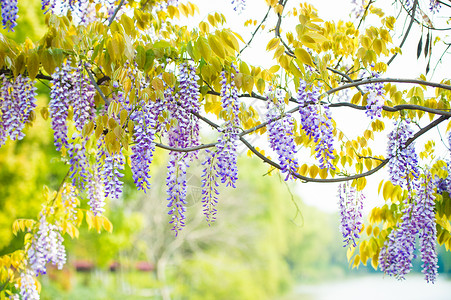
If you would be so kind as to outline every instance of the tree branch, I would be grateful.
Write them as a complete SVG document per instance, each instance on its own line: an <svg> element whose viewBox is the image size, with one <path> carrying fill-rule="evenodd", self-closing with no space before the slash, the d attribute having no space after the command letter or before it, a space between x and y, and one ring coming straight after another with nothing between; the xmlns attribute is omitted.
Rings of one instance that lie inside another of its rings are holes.
<svg viewBox="0 0 451 300"><path fill-rule="evenodd" d="M121 1L115 10L113 14L110 18L108 23L108 27L111 26L111 25L115 18L118 12L121 8L125 1L126 0L121 0Z"/></svg>
<svg viewBox="0 0 451 300"><path fill-rule="evenodd" d="M319 178L312 178L301 175L297 173L292 173L293 176L306 182L329 183L334 183L348 181L360 178L369 176L375 173L381 169L389 162L389 158L383 160L379 160L382 162L377 167L368 171L364 173L343 177L337 178L324 179ZM405 147L409 146L412 143L419 137L442 122L450 118L450 116L441 116L436 120L432 122L427 126L423 128L419 131L411 138L406 142ZM265 162L276 168L281 169L280 165L269 159L258 151L246 140L242 137L239 139L256 155Z"/></svg>
<svg viewBox="0 0 451 300"><path fill-rule="evenodd" d="M250 39L242 49L240 50L239 55L250 45L256 34L262 25L266 20L268 16L270 11L271 11L271 7L270 5L266 14L260 23L257 27L255 31L253 33Z"/></svg>
<svg viewBox="0 0 451 300"><path fill-rule="evenodd" d="M87 64L87 62L84 66L84 67L88 74L90 80L93 85L101 97L104 101L105 105L109 105L110 103L110 102L103 93L96 81L94 77Z"/></svg>
<svg viewBox="0 0 451 300"><path fill-rule="evenodd" d="M404 35L403 40L402 40L400 45L399 48L402 48L410 32L412 26L415 19L416 8L418 3L418 0L414 0L412 11L411 20L405 34ZM393 60L394 60L398 53L396 52L390 59L387 63L387 65L390 65Z"/></svg>

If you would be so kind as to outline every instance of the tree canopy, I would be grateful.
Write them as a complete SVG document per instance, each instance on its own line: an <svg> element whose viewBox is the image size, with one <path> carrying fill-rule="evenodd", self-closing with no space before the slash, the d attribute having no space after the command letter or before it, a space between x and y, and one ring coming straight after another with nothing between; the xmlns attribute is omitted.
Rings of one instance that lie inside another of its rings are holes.
<svg viewBox="0 0 451 300"><path fill-rule="evenodd" d="M237 162L238 149L245 148L269 167L268 173L280 172L284 179L298 184L319 183L340 183L338 194L343 240L352 266L369 263L389 275L403 280L412 267L412 259L420 252L426 282L435 282L437 274L437 243L451 248L451 187L449 154L451 141L450 80L444 77L438 82L427 79L448 53L447 28L439 18L446 16L449 5L441 1L396 0L389 16L378 5L379 1L353 1L355 9L345 21L322 20L314 6L303 2L283 0L265 0L258 4L268 9L261 20L247 20L244 25L248 37L229 28L222 12L211 12L193 28L185 24L200 10L192 2L172 0L46 0L28 2L40 5L35 30L23 33L16 0L1 1L3 31L0 35L0 146L27 139L33 127L48 121L53 131L53 144L67 170L54 190L46 186L42 193L42 207L36 218L18 218L11 226L12 234L24 233L24 246L0 257L1 298L39 299L37 278L44 273L49 262L61 269L66 261L64 238L77 238L82 222L98 231L113 231L113 225L104 213L105 200L121 198L125 168L130 168L136 190L151 190L151 167L157 147L168 151L166 182L168 221L175 236L185 227L187 195L187 170L197 162L202 165L200 195L205 221L211 223L216 221L220 185L233 189L240 177ZM427 60L425 74L414 74L409 78L390 78L392 63L403 56L403 46L416 27L421 33L413 64L423 55ZM389 176L378 185L386 205L372 209L366 227L362 213L367 177L387 168ZM249 64L243 57L261 35L261 31L268 36L265 60L273 62L271 67ZM336 120L340 108L359 113L354 126L360 133L356 136L346 133ZM245 0L234 0L229 2L238 13L246 6ZM430 132L437 129L443 138L440 145ZM386 152L373 151L380 143L386 143ZM253 142L258 135L268 140L265 145ZM396 21L404 21L406 26L397 26Z"/></svg>

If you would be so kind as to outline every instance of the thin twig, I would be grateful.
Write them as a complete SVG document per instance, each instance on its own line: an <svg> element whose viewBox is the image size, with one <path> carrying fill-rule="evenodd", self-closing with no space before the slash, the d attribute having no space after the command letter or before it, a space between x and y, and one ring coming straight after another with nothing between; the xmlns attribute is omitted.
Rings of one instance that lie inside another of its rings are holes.
<svg viewBox="0 0 451 300"><path fill-rule="evenodd" d="M381 163L375 168L363 173L345 177L324 179L318 178L312 178L301 175L297 173L292 173L293 176L306 182L329 183L334 183L348 181L365 177L369 176L375 173L381 169L389 162L389 158L381 161ZM436 120L432 122L427 126L423 128L419 131L411 138L406 142L405 147L407 147L412 143L419 137L442 122L450 118L449 116L441 116ZM262 160L267 163L276 168L281 169L280 165L269 159L254 148L247 140L240 136L240 140L256 155Z"/></svg>
<svg viewBox="0 0 451 300"><path fill-rule="evenodd" d="M240 50L239 55L250 45L256 34L262 25L266 20L268 16L270 11L271 11L271 6L270 6L266 14L252 35L250 39L242 49Z"/></svg>
<svg viewBox="0 0 451 300"><path fill-rule="evenodd" d="M412 26L415 19L416 8L418 3L418 0L414 0L412 11L411 20L405 34L404 35L403 40L402 40L400 45L399 48L402 48L410 32ZM398 53L397 51L390 59L387 63L387 65L390 65L393 60L394 60Z"/></svg>
<svg viewBox="0 0 451 300"><path fill-rule="evenodd" d="M108 27L111 26L111 25L115 18L118 12L121 8L125 1L126 0L121 0L121 1L117 7L116 8L113 14L110 18L108 23Z"/></svg>
<svg viewBox="0 0 451 300"><path fill-rule="evenodd" d="M87 71L89 78L91 82L101 97L104 101L105 105L109 105L110 103L110 102L103 93L96 81L87 64L84 65L86 71Z"/></svg>

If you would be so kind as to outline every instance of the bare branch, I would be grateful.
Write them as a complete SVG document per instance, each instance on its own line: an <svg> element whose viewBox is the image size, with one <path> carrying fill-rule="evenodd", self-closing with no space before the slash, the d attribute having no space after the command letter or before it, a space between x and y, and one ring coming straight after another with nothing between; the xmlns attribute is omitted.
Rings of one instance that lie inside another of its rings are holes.
<svg viewBox="0 0 451 300"><path fill-rule="evenodd" d="M96 81L94 77L89 68L88 64L85 64L84 66L86 71L87 71L89 78L91 82L101 97L104 101L105 105L109 105L110 102L103 93Z"/></svg>
<svg viewBox="0 0 451 300"><path fill-rule="evenodd" d="M418 4L418 0L414 0L412 10L411 20L405 34L404 35L403 39L400 44L399 48L402 48L410 32L410 31L415 19L416 8ZM396 57L398 53L396 52L390 59L387 63L389 66Z"/></svg>
<svg viewBox="0 0 451 300"><path fill-rule="evenodd" d="M255 31L253 33L250 39L242 49L240 50L239 55L250 45L256 34L261 27L262 25L266 20L268 16L270 11L271 11L271 7L270 5L266 14L260 23L257 27Z"/></svg>
<svg viewBox="0 0 451 300"><path fill-rule="evenodd" d="M297 173L292 173L293 176L306 182L329 183L343 182L369 176L375 173L384 167L389 161L388 157L387 159L383 160L379 160L382 162L377 167L368 171L367 172L344 177L336 178L323 179L319 178L312 178L301 175ZM432 122L427 126L423 128L419 131L411 138L406 142L405 147L409 146L413 142L419 137L442 122L450 118L449 116L441 116L436 120ZM246 140L242 137L240 137L240 140L256 155L265 162L276 168L281 169L280 165L269 159L258 151Z"/></svg>
<svg viewBox="0 0 451 300"><path fill-rule="evenodd" d="M108 27L111 26L111 25L115 18L118 12L121 8L123 5L125 1L126 0L121 0L121 2L119 4L116 8L113 14L110 18L108 23Z"/></svg>

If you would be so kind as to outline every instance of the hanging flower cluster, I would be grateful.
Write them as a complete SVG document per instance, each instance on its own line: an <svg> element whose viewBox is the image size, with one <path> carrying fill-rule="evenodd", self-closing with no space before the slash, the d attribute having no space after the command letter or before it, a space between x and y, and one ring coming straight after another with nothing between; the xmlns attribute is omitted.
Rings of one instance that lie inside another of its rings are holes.
<svg viewBox="0 0 451 300"><path fill-rule="evenodd" d="M171 126L168 132L168 139L170 147L187 148L199 145L199 129L198 120L192 115L199 112L199 87L197 83L198 77L193 67L185 63L180 66L180 74L178 75L179 89L174 98L172 93L174 89L167 87L166 102L172 119L177 121ZM166 184L170 211L172 228L176 234L184 227L185 223L186 200L187 194L186 170L189 166L189 162L195 157L196 153L183 153L171 150L169 160L167 178Z"/></svg>
<svg viewBox="0 0 451 300"><path fill-rule="evenodd" d="M238 116L239 112L238 92L234 80L237 71L234 65L232 63L232 71L230 74L230 83L227 83L226 73L222 70L221 77L222 77L221 84L222 84L221 93L222 107L225 114L226 121L224 125L220 130L221 135L218 140L216 147L218 163L218 174L221 179L221 182L227 184L225 185L234 187L238 177L237 160L237 142L239 138L238 134L239 120Z"/></svg>
<svg viewBox="0 0 451 300"><path fill-rule="evenodd" d="M438 13L441 7L441 5L439 1L435 0L430 0L429 8L432 13Z"/></svg>
<svg viewBox="0 0 451 300"><path fill-rule="evenodd" d="M417 199L418 203L417 206L418 213L420 220L417 224L419 230L420 250L422 262L422 271L427 282L435 282L438 268L438 262L436 250L436 242L437 238L435 212L434 209L435 206L434 185L431 174L429 173L421 177L420 184L420 188L418 192Z"/></svg>
<svg viewBox="0 0 451 300"><path fill-rule="evenodd" d="M50 97L49 110L52 121L52 128L54 131L54 143L57 151L61 151L62 147L68 147L67 126L67 120L69 108L73 98L72 85L73 87L72 73L73 69L70 65L70 61L68 61L60 68L56 68L54 73L52 76L52 85L50 93Z"/></svg>
<svg viewBox="0 0 451 300"><path fill-rule="evenodd" d="M99 172L104 188L104 194L105 198L109 197L119 199L122 192L123 183L120 179L125 175L120 172L124 170L124 165L125 161L122 152L114 153L110 153L103 148L98 152L97 157L101 169Z"/></svg>
<svg viewBox="0 0 451 300"><path fill-rule="evenodd" d="M40 298L37 287L36 282L36 277L31 270L28 269L21 273L20 280L21 284L20 293L21 299L32 300L39 300ZM15 299L19 300L19 296L14 298L9 298L15 300Z"/></svg>
<svg viewBox="0 0 451 300"><path fill-rule="evenodd" d="M338 188L338 192L340 213L341 220L340 225L340 230L343 236L344 247L350 246L356 247L356 241L360 238L360 233L363 227L363 203L365 199L364 195L362 193L358 193L356 189L348 184L340 184Z"/></svg>
<svg viewBox="0 0 451 300"><path fill-rule="evenodd" d="M415 245L417 234L419 237L421 258L423 262L422 267L422 271L427 282L435 282L438 268L437 264L436 241L437 237L436 230L436 224L434 208L435 204L433 195L434 189L432 178L429 173L421 177L419 184L415 184L415 188L419 192L415 195L409 190L409 197L403 202L404 206L400 223L391 231L386 242L381 250L379 258L379 263L382 271L391 276L395 276L399 279L405 279L405 275L412 269L412 260L416 257L415 252L416 248Z"/></svg>
<svg viewBox="0 0 451 300"><path fill-rule="evenodd" d="M418 157L415 151L414 142L406 145L409 139L413 137L413 131L410 127L410 121L402 119L395 123L395 127L392 132L389 133L388 138L387 156L389 159L389 169L390 181L395 185L399 185L402 187L406 187L409 179L412 177L417 178L419 173L418 166Z"/></svg>
<svg viewBox="0 0 451 300"><path fill-rule="evenodd" d="M89 179L89 169L90 167L87 154L86 153L86 145L87 139L82 137L81 134L74 133L70 140L67 147L68 151L67 153L69 158L68 162L70 166L69 173L73 185L78 187L83 190L85 189L85 186Z"/></svg>
<svg viewBox="0 0 451 300"><path fill-rule="evenodd" d="M367 84L361 89L366 93L368 93L367 100L366 111L366 115L372 119L381 117L382 108L384 104L384 100L383 98L384 92L384 88L383 83L377 82L375 83ZM376 72L371 72L372 78L379 78L380 75Z"/></svg>
<svg viewBox="0 0 451 300"><path fill-rule="evenodd" d="M176 236L180 230L182 230L185 225L186 215L185 217L186 208L187 184L186 171L188 166L185 153L171 151L169 159L168 170L166 182L167 186L168 202L168 206L170 209L168 213L171 217L171 221L168 223L172 224L172 229L175 233Z"/></svg>
<svg viewBox="0 0 451 300"><path fill-rule="evenodd" d="M302 128L308 137L313 138L314 142L317 143L315 149L317 158L321 169L335 169L331 161L334 159L333 150L334 152L333 140L333 127L330 109L328 105L321 105L319 101L320 93L320 88L312 85L311 90L307 90L307 83L301 79L296 101L297 100L299 104L299 111L301 118L301 124Z"/></svg>
<svg viewBox="0 0 451 300"><path fill-rule="evenodd" d="M240 13L245 10L246 6L246 0L232 0L231 3L233 7L233 8L236 12Z"/></svg>
<svg viewBox="0 0 451 300"><path fill-rule="evenodd" d="M198 118L193 114L199 114L200 110L199 93L199 86L197 82L199 78L193 66L186 64L181 64L180 73L178 77L179 85L179 90L177 97L178 104L182 109L181 111L183 115L179 115L184 119L179 120L181 139L179 142L179 147L194 147L200 145L199 136L199 127ZM192 152L188 155L192 159L197 152Z"/></svg>
<svg viewBox="0 0 451 300"><path fill-rule="evenodd" d="M219 192L217 188L220 186L218 182L219 178L218 170L216 166L216 158L217 152L206 150L206 159L201 163L204 167L201 177L202 194L203 212L206 217L207 224L213 222L216 220L217 209L215 208L218 202L218 198Z"/></svg>
<svg viewBox="0 0 451 300"><path fill-rule="evenodd" d="M150 186L150 168L153 158L153 153L155 150L155 143L153 142L155 135L155 118L153 118L153 104L147 104L143 101L141 101L139 109L136 110L131 114L130 119L135 122L134 133L135 144L132 147L131 165L134 182L138 189L146 191Z"/></svg>
<svg viewBox="0 0 451 300"><path fill-rule="evenodd" d="M94 167L89 174L88 186L87 193L87 198L89 199L88 204L91 208L91 210L94 216L101 215L105 211L104 207L105 203L105 194L104 187L101 180L100 171L99 172L100 167L96 168Z"/></svg>
<svg viewBox="0 0 451 300"><path fill-rule="evenodd" d="M208 223L216 221L216 208L219 193L217 189L219 180L227 186L235 187L235 183L238 175L237 164L237 154L236 150L237 142L239 138L238 133L239 120L238 116L239 112L238 92L234 81L235 75L237 72L236 67L232 64L229 84L227 80L225 71L221 72L222 82L221 94L222 106L226 121L224 125L219 129L220 135L215 150L207 150L205 160L201 163L204 167L202 175L202 193L203 211L206 217Z"/></svg>
<svg viewBox="0 0 451 300"><path fill-rule="evenodd" d="M351 2L353 6L351 13L353 15L357 18L363 15L365 8L365 0L352 0Z"/></svg>
<svg viewBox="0 0 451 300"><path fill-rule="evenodd" d="M5 143L8 137L12 140L20 140L26 135L22 132L25 125L30 119L32 112L36 106L35 101L36 92L35 91L34 82L30 81L28 77L18 75L14 81L4 75L0 75L1 86L0 97L0 108L1 112L0 119L0 147Z"/></svg>
<svg viewBox="0 0 451 300"><path fill-rule="evenodd" d="M298 161L295 156L296 152L296 146L294 141L293 132L294 128L293 119L290 114L288 114L282 117L284 103L283 98L275 97L270 94L267 99L266 106L267 110L266 115L266 121L270 123L267 125L268 133L268 137L271 149L275 151L278 155L282 173L286 174L285 180L294 179L293 173L297 172L298 166Z"/></svg>
<svg viewBox="0 0 451 300"><path fill-rule="evenodd" d="M37 276L41 274L46 274L46 264L50 262L61 270L66 261L66 255L65 248L63 244L63 237L61 236L60 229L58 226L48 223L45 216L41 216L39 223L39 228L33 239L32 243L28 251L28 261L30 270Z"/></svg>
<svg viewBox="0 0 451 300"><path fill-rule="evenodd" d="M13 29L17 24L16 22L18 13L17 0L2 0L0 2L2 14L2 24L4 29L8 29L8 31L14 31Z"/></svg>

